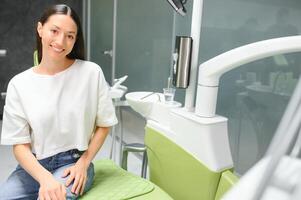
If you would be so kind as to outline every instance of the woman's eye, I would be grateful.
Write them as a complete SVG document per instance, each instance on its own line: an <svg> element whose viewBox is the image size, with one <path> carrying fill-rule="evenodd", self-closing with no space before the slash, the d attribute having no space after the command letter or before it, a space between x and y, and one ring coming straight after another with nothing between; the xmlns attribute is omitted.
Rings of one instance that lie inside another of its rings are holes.
<svg viewBox="0 0 301 200"><path fill-rule="evenodd" d="M74 36L72 35L68 35L68 38L72 40L74 39Z"/></svg>
<svg viewBox="0 0 301 200"><path fill-rule="evenodd" d="M51 29L51 32L54 34L56 34L58 31L54 29Z"/></svg>

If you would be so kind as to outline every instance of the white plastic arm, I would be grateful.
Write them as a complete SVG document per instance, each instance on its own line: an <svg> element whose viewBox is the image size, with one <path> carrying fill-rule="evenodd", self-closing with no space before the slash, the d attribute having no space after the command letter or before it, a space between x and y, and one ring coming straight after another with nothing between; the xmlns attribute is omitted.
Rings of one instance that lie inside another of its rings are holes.
<svg viewBox="0 0 301 200"><path fill-rule="evenodd" d="M275 55L296 52L301 51L301 36L291 36L287 37L284 37L266 40L253 43L243 46L234 49L219 55L207 61L200 65L199 70L198 87L197 92L196 107L195 111L197 115L204 117L211 117L215 116L215 112L217 100L217 96L219 80L221 76L225 73L242 65L261 59Z"/></svg>

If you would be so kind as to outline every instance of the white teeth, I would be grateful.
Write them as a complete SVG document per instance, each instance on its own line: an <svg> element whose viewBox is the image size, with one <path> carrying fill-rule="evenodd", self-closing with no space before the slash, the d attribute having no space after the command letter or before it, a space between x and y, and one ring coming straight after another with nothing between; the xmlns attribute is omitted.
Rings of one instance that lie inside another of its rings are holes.
<svg viewBox="0 0 301 200"><path fill-rule="evenodd" d="M52 46L53 50L57 52L61 52L65 49L57 48Z"/></svg>

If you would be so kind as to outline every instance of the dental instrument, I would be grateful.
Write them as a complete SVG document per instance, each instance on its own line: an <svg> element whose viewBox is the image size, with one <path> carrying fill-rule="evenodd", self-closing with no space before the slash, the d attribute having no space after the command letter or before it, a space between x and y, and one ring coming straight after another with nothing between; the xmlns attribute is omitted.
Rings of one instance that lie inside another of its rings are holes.
<svg viewBox="0 0 301 200"><path fill-rule="evenodd" d="M181 16L185 16L186 14L186 10L184 6L184 5L186 2L186 0L167 0L169 4L173 7L176 12L178 12Z"/></svg>
<svg viewBox="0 0 301 200"><path fill-rule="evenodd" d="M112 87L112 89L117 89L128 77L128 75L126 75L118 79L115 79L115 81Z"/></svg>
<svg viewBox="0 0 301 200"><path fill-rule="evenodd" d="M154 92L152 92L140 98L140 100L142 100L156 93Z"/></svg>

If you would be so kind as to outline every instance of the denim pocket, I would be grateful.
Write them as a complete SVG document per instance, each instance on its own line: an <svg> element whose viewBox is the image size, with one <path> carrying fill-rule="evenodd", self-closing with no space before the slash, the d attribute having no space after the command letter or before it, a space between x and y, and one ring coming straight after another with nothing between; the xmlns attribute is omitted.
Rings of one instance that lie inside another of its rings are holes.
<svg viewBox="0 0 301 200"><path fill-rule="evenodd" d="M80 151L76 149L75 150L71 150L70 152L71 156L75 159L79 159L84 152L85 151Z"/></svg>
<svg viewBox="0 0 301 200"><path fill-rule="evenodd" d="M74 159L78 159L81 155L78 153L73 153L72 156Z"/></svg>
<svg viewBox="0 0 301 200"><path fill-rule="evenodd" d="M70 150L66 152L61 153L56 155L57 159L57 163L59 167L73 163L77 162L78 158L79 159L83 152L79 151L75 149L71 150Z"/></svg>

